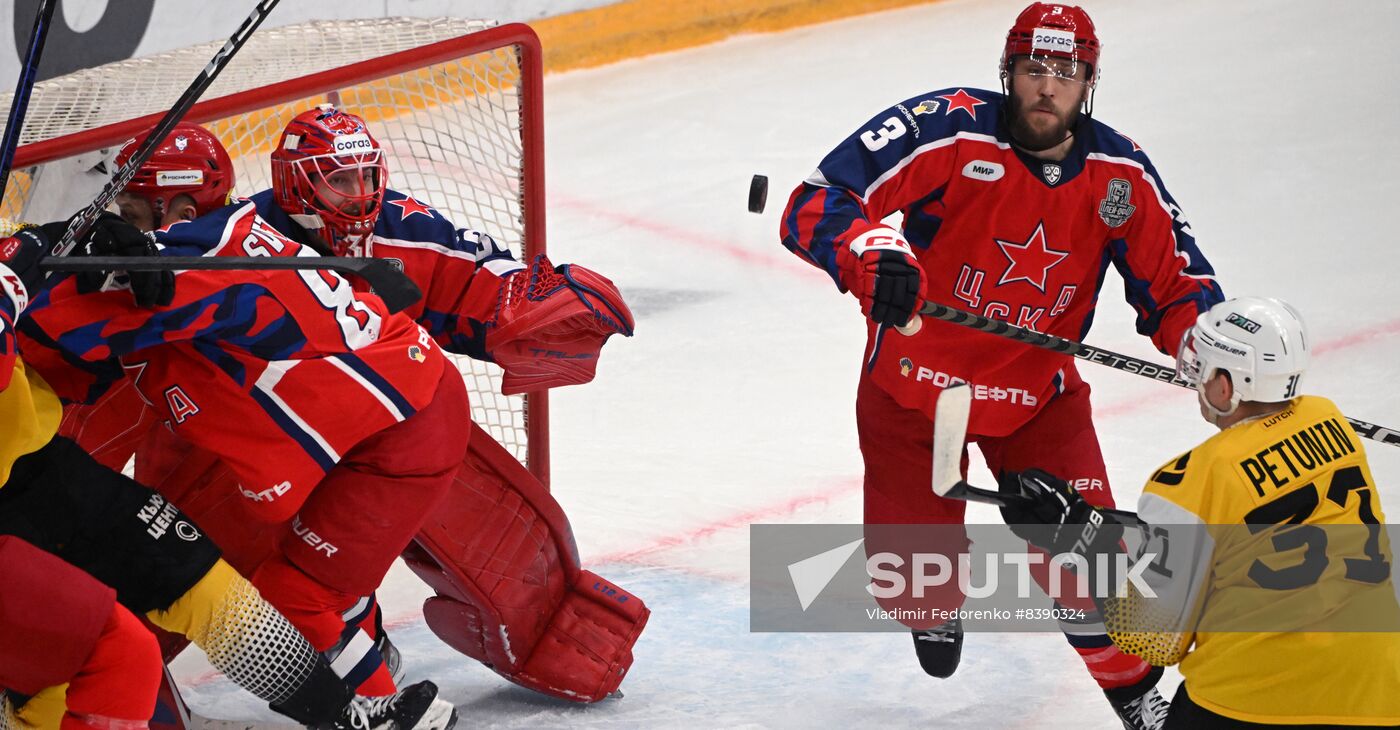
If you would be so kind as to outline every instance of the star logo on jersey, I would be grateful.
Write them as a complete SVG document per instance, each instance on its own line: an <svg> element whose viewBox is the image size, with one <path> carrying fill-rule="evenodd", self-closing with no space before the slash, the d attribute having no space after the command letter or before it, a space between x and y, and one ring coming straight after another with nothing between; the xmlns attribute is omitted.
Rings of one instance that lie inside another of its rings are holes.
<svg viewBox="0 0 1400 730"><path fill-rule="evenodd" d="M976 107L988 103L971 95L963 89L959 89L954 93L936 97L947 101L947 108L944 115L950 115L956 110L961 110L967 113L972 119L976 121Z"/></svg>
<svg viewBox="0 0 1400 730"><path fill-rule="evenodd" d="M1046 293L1046 280L1048 271L1059 263L1070 254L1066 251L1060 251L1049 248L1043 226L1042 220L1025 243L994 239L1008 259L1009 263L1008 267L998 282L998 286L1017 281L1025 281L1043 293Z"/></svg>
<svg viewBox="0 0 1400 730"><path fill-rule="evenodd" d="M120 363L125 373L127 379L132 383L139 386L144 372L148 366L148 361L143 361L130 363L124 361ZM144 402L146 397L140 394L139 389L137 393Z"/></svg>
<svg viewBox="0 0 1400 730"><path fill-rule="evenodd" d="M432 209L428 206L410 197L404 197L404 199L389 201L389 204L397 206L401 209L401 220L407 220L411 215L418 214L422 214L430 218L432 217Z"/></svg>

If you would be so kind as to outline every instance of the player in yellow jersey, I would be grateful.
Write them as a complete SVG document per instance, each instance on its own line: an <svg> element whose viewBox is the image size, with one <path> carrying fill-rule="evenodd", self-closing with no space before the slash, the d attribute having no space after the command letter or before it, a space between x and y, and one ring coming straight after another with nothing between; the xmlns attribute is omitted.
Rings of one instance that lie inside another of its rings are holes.
<svg viewBox="0 0 1400 730"><path fill-rule="evenodd" d="M1331 400L1297 393L1310 347L1302 319L1292 307L1275 299L1241 298L1213 305L1185 334L1178 361L1178 375L1196 385L1201 415L1221 432L1163 466L1148 481L1139 502L1139 515L1147 524L1142 554L1154 556L1143 576L1156 597L1147 598L1134 587L1101 602L1110 634L1121 648L1159 666L1178 664L1184 679L1164 717L1163 728L1400 727L1400 615L1380 500L1359 438ZM1040 540L1047 549L1096 553L1117 550L1119 530L1089 529L1108 521L1060 479L1034 469L1003 479L1003 489L1033 498L1027 507L1002 510L1008 524L1050 524L1058 527Z"/></svg>

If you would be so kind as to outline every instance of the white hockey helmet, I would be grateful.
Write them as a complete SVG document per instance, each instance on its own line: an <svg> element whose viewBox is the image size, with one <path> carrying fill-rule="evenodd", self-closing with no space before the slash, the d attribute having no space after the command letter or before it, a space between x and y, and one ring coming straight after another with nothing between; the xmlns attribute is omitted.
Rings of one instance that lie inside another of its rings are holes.
<svg viewBox="0 0 1400 730"><path fill-rule="evenodd" d="M1234 393L1229 410L1216 414L1225 415L1232 413L1241 401L1278 402L1289 400L1297 394L1300 379L1309 364L1309 347L1306 328L1299 313L1291 306L1275 298L1243 297L1219 303L1200 315L1195 324L1184 333L1177 355L1177 372L1181 377L1199 387L1222 369L1230 374Z"/></svg>

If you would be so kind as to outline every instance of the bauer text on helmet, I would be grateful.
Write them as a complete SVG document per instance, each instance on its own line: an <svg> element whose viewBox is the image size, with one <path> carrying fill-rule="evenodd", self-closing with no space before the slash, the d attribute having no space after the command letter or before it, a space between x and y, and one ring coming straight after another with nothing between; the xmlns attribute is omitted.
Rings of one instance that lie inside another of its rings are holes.
<svg viewBox="0 0 1400 730"><path fill-rule="evenodd" d="M1275 403L1289 400L1299 394L1300 380L1309 363L1309 344L1306 328L1299 313L1290 305L1273 298L1242 297L1219 303L1198 316L1195 324L1184 333L1177 360L1178 375L1201 388L1219 373L1228 374L1232 389L1229 407L1217 408L1205 403L1217 417L1232 414L1241 402Z"/></svg>

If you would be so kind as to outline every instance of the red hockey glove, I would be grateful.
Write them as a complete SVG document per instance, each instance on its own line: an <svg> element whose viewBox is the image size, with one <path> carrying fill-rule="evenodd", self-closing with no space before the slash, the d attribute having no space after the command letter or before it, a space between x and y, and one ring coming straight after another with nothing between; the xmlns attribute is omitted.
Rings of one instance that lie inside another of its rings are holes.
<svg viewBox="0 0 1400 730"><path fill-rule="evenodd" d="M1122 527L1117 521L1086 502L1076 490L1060 478L1038 469L1031 469L1005 475L999 480L999 490L1004 493L1018 494L1029 499L1023 506L1001 507L1002 518L1015 534L1035 546L1054 554L1074 552L1092 561L1095 554L1112 552L1122 534Z"/></svg>
<svg viewBox="0 0 1400 730"><path fill-rule="evenodd" d="M553 266L543 254L536 257L528 269L514 273L502 283L495 314L488 323L487 350L504 370L502 392L507 395L572 384L586 383L593 380L601 347L612 334L633 335L634 319L616 287L606 278L588 269L575 265Z"/></svg>
<svg viewBox="0 0 1400 730"><path fill-rule="evenodd" d="M894 229L882 225L872 227L836 249L840 283L861 301L862 311L872 320L882 325L901 326L907 323L926 296L925 276L907 241Z"/></svg>
<svg viewBox="0 0 1400 730"><path fill-rule="evenodd" d="M29 228L18 231L11 237L0 239L0 293L11 301L16 316L23 312L43 284L45 277L38 264L49 248L48 242L38 229Z"/></svg>

